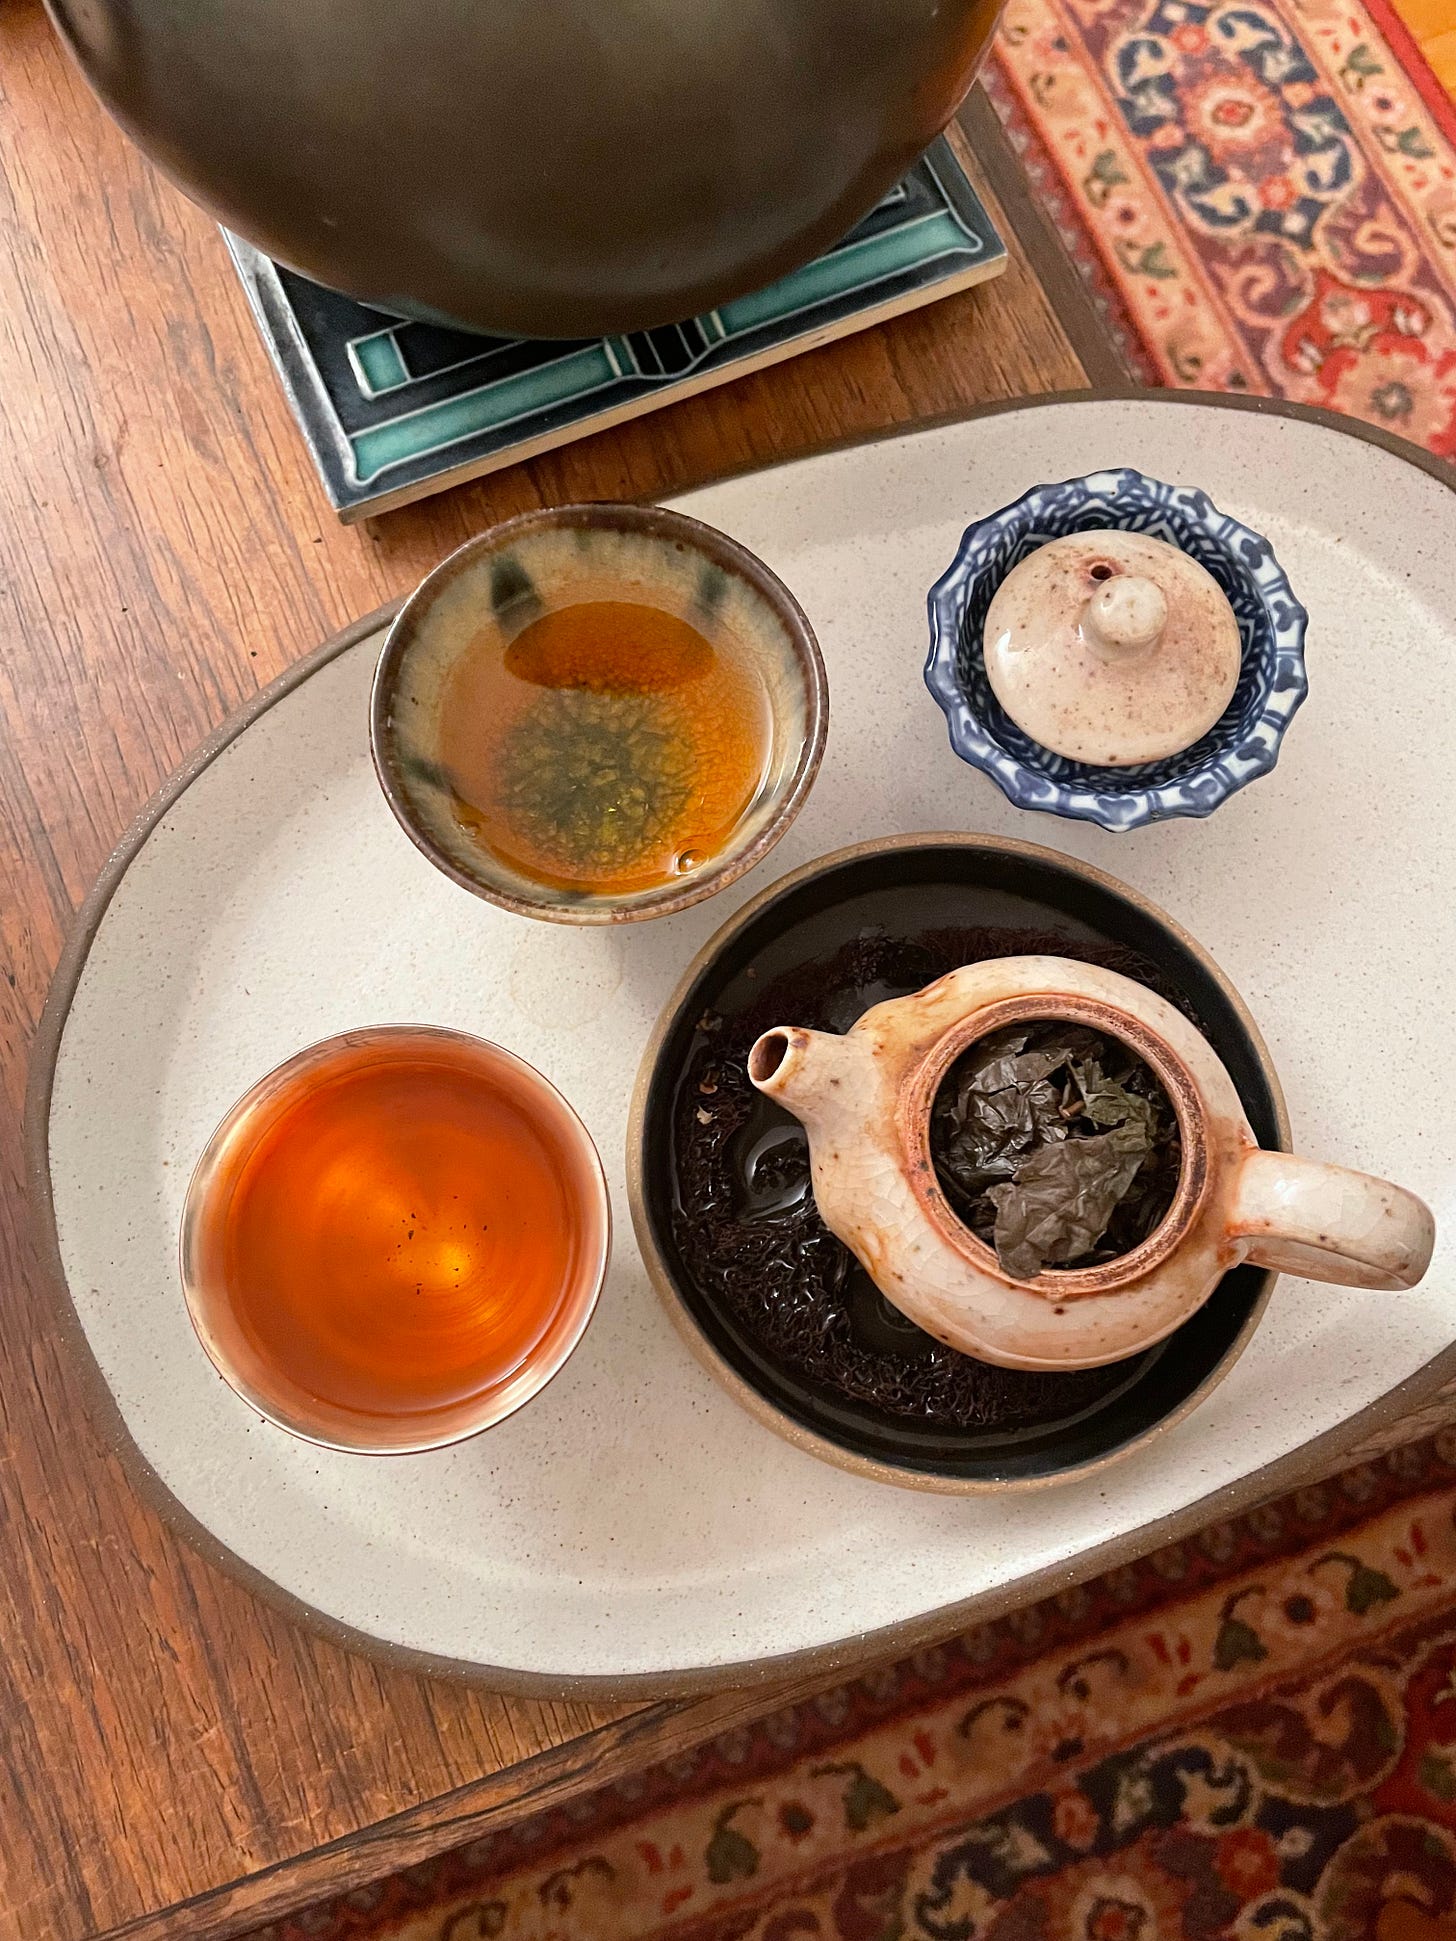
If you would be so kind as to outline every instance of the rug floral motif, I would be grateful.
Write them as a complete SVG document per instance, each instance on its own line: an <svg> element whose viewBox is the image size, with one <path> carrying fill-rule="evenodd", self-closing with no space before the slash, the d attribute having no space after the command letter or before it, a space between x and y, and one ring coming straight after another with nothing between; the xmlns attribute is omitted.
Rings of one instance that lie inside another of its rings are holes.
<svg viewBox="0 0 1456 1941"><path fill-rule="evenodd" d="M1456 1936L1456 1434L1447 1434L1165 1549L1151 1558L733 1732L689 1754L262 1932L273 1941L801 1941L1452 1941Z"/></svg>
<svg viewBox="0 0 1456 1941"><path fill-rule="evenodd" d="M1384 0L1010 0L985 83L1011 138L1132 371L1148 383L1271 394L1356 415L1449 457L1456 456L1456 112Z"/></svg>

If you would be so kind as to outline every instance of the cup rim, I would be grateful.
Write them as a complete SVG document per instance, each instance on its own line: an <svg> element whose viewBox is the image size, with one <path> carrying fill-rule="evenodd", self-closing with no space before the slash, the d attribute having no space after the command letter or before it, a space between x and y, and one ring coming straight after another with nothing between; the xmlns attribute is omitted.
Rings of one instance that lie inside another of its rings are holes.
<svg viewBox="0 0 1456 1941"><path fill-rule="evenodd" d="M261 1074L224 1112L203 1146L189 1176L178 1234L178 1263L184 1302L195 1336L215 1371L242 1401L274 1426L307 1444L343 1454L387 1457L420 1454L465 1442L510 1417L539 1395L571 1358L592 1320L604 1286L612 1249L612 1204L599 1148L574 1106L536 1067L497 1042L452 1027L392 1022L348 1029L313 1041ZM259 1392L210 1334L191 1257L201 1200L226 1143L243 1116L301 1070L344 1047L423 1039L446 1041L484 1050L524 1076L559 1106L566 1130L577 1145L601 1234L595 1260L584 1268L573 1312L554 1350L518 1393L510 1393L505 1405L487 1408L480 1418L445 1432L386 1444L341 1440L293 1421L274 1399Z"/></svg>
<svg viewBox="0 0 1456 1941"><path fill-rule="evenodd" d="M805 612L786 584L755 554L718 528L670 508L613 501L586 501L531 510L491 526L452 551L414 588L391 622L375 670L370 696L369 733L371 756L379 786L399 825L421 853L456 885L512 913L538 920L578 926L616 924L674 914L718 893L756 866L780 840L803 806L821 765L828 732L828 683L817 639ZM606 897L594 901L536 901L464 871L438 844L417 815L392 761L388 744L394 696L403 664L424 620L444 590L478 562L523 537L556 529L632 531L653 540L681 542L753 587L780 620L805 694L806 728L799 755L770 819L747 846L725 850L718 859L692 878L619 904Z"/></svg>

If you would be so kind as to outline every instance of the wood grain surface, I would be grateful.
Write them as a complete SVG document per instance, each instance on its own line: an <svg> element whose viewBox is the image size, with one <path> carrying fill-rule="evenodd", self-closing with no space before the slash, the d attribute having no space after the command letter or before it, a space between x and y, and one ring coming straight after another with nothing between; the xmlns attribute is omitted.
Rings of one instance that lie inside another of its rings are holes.
<svg viewBox="0 0 1456 1941"><path fill-rule="evenodd" d="M424 1814L439 1846L455 1788L479 1811L516 1808L540 1786L621 1766L750 1704L745 1698L643 1710L622 1721L588 1705L519 1701L382 1667L284 1620L187 1550L144 1505L90 1424L44 1297L23 1203L18 1125L28 1045L70 916L118 836L161 779L231 708L341 625L408 589L453 546L499 516L576 497L655 497L710 476L981 400L1082 384L1084 367L1019 252L1005 276L981 290L466 489L351 530L336 525L310 470L214 228L144 163L93 103L55 44L37 0L0 3L0 1198L0 1938L73 1941L138 1921L146 1933L221 1934L389 1860L353 1837L390 1816ZM279 1867L250 1886L156 1922L161 1909ZM548 1767L508 1770L539 1754Z"/></svg>

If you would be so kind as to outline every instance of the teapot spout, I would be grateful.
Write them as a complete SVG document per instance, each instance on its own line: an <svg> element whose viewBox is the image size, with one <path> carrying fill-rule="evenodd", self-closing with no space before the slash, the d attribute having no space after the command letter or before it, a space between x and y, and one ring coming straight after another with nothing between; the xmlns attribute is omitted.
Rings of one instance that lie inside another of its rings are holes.
<svg viewBox="0 0 1456 1941"><path fill-rule="evenodd" d="M760 1036L751 1049L748 1060L748 1075L757 1089L778 1102L811 1128L851 1102L845 1094L857 1089L848 1084L850 1072L858 1070L862 1050L852 1038L793 1026L774 1027Z"/></svg>

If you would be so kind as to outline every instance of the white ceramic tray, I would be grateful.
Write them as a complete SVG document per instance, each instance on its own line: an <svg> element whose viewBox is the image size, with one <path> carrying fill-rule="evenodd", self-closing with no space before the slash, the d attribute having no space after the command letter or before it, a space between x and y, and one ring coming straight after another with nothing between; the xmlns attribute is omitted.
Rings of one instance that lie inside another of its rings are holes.
<svg viewBox="0 0 1456 1941"><path fill-rule="evenodd" d="M516 919L452 887L409 845L377 792L366 747L366 696L380 628L367 622L286 677L200 753L137 825L91 899L58 977L33 1079L32 1154L71 1327L101 1372L106 1415L146 1485L211 1554L326 1626L383 1649L528 1689L681 1690L760 1674L950 1629L963 1614L1066 1580L1286 1480L1312 1437L1332 1464L1360 1410L1386 1416L1456 1372L1456 1097L1447 1050L1456 1001L1452 756L1456 749L1456 495L1430 466L1314 417L1166 397L1037 403L743 477L678 501L758 551L798 594L819 632L832 688L829 754L805 811L768 863L718 898L673 920L581 932ZM1252 1004L1286 1086L1297 1147L1404 1181L1433 1202L1444 1238L1422 1289L1386 1298L1283 1280L1250 1350L1205 1404L1151 1447L1090 1479L1011 1498L923 1496L849 1475L793 1448L742 1411L694 1362L650 1291L626 1215L623 1158L628 1095L647 1032L690 956L739 901L813 855L881 833L957 827L1016 833L1092 859L1163 903L1210 948ZM255 1077L307 1042L349 1027L390 1020L436 1021L500 1039L540 1067L574 1101L602 1148L618 1213L615 1260L595 1324L566 1372L522 1414L456 1450L389 1460L330 1455L272 1429L222 1386L193 1340L177 1283L176 1232L189 1167L220 1114ZM1221 506L1268 534L1310 612L1310 696L1277 769L1205 822L1168 823L1124 837L1016 810L951 754L941 714L922 686L926 589L950 559L962 526L1041 481L1117 464L1206 488Z"/></svg>

